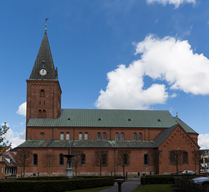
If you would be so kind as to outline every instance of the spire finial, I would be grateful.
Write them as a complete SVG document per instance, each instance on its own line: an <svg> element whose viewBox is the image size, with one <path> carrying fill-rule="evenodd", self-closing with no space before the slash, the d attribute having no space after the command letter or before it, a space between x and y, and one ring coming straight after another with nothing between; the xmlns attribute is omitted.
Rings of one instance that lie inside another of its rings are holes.
<svg viewBox="0 0 209 192"><path fill-rule="evenodd" d="M46 23L49 18L46 18L45 21L45 33L47 30L47 23Z"/></svg>
<svg viewBox="0 0 209 192"><path fill-rule="evenodd" d="M178 117L178 112L176 112L176 117Z"/></svg>

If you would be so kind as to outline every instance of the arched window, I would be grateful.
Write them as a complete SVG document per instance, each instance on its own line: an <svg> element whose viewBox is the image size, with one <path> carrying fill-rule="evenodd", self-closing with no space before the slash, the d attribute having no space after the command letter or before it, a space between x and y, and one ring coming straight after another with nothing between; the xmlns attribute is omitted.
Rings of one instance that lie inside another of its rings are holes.
<svg viewBox="0 0 209 192"><path fill-rule="evenodd" d="M103 132L103 138L101 139L106 140L106 134L107 133Z"/></svg>
<svg viewBox="0 0 209 192"><path fill-rule="evenodd" d="M39 118L43 117L42 116L42 112L43 111L39 110L38 115Z"/></svg>
<svg viewBox="0 0 209 192"><path fill-rule="evenodd" d="M133 133L133 140L136 140L136 133Z"/></svg>
<svg viewBox="0 0 209 192"><path fill-rule="evenodd" d="M43 110L43 118L46 118L46 112L47 111Z"/></svg>
<svg viewBox="0 0 209 192"><path fill-rule="evenodd" d="M85 166L85 154L81 154L81 165L84 166Z"/></svg>
<svg viewBox="0 0 209 192"><path fill-rule="evenodd" d="M40 92L40 97L45 97L45 91L42 89Z"/></svg>
<svg viewBox="0 0 209 192"><path fill-rule="evenodd" d="M68 131L66 134L66 140L70 140L70 133Z"/></svg>
<svg viewBox="0 0 209 192"><path fill-rule="evenodd" d="M64 158L63 154L60 154L59 157L59 165L64 165Z"/></svg>
<svg viewBox="0 0 209 192"><path fill-rule="evenodd" d="M101 140L101 133L99 131L97 134L97 140Z"/></svg>
<svg viewBox="0 0 209 192"><path fill-rule="evenodd" d="M36 166L38 165L38 155L37 154L33 154L33 165Z"/></svg>
<svg viewBox="0 0 209 192"><path fill-rule="evenodd" d="M119 135L116 131L115 136L115 140L118 140L119 139Z"/></svg>
<svg viewBox="0 0 209 192"><path fill-rule="evenodd" d="M60 134L60 140L64 140L64 133L62 131Z"/></svg>
<svg viewBox="0 0 209 192"><path fill-rule="evenodd" d="M107 166L107 154L102 154L101 158L102 156L102 166Z"/></svg>
<svg viewBox="0 0 209 192"><path fill-rule="evenodd" d="M128 154L123 154L123 162L126 167L128 164Z"/></svg>
<svg viewBox="0 0 209 192"><path fill-rule="evenodd" d="M124 140L124 133L122 131L120 138L122 140Z"/></svg>
<svg viewBox="0 0 209 192"><path fill-rule="evenodd" d="M170 154L170 164L174 164L175 160L175 156L173 151L171 151Z"/></svg>
<svg viewBox="0 0 209 192"><path fill-rule="evenodd" d="M82 140L82 132L80 132L79 135L79 140Z"/></svg>
<svg viewBox="0 0 209 192"><path fill-rule="evenodd" d="M88 140L88 133L86 131L84 135L84 140Z"/></svg>
<svg viewBox="0 0 209 192"><path fill-rule="evenodd" d="M188 153L187 152L183 152L183 164L188 164Z"/></svg>
<svg viewBox="0 0 209 192"><path fill-rule="evenodd" d="M144 165L148 165L148 154L145 154L144 157Z"/></svg>
<svg viewBox="0 0 209 192"><path fill-rule="evenodd" d="M138 137L140 141L141 139L142 141L142 133L139 133Z"/></svg>

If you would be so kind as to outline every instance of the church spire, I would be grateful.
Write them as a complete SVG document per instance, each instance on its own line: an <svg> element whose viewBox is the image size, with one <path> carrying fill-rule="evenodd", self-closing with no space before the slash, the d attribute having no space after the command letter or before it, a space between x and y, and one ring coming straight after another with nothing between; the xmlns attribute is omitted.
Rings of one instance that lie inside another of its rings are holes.
<svg viewBox="0 0 209 192"><path fill-rule="evenodd" d="M46 80L54 80L58 79L57 73L57 69L55 69L54 65L50 48L48 39L46 29L44 35L44 36L37 56L29 79L39 80L37 79Z"/></svg>

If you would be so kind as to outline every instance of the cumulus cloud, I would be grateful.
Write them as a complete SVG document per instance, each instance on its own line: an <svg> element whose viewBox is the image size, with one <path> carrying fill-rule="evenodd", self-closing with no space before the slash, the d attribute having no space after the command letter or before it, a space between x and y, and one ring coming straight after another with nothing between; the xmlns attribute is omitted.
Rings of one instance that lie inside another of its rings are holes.
<svg viewBox="0 0 209 192"><path fill-rule="evenodd" d="M198 137L198 143L202 150L203 149L209 149L209 134L200 134Z"/></svg>
<svg viewBox="0 0 209 192"><path fill-rule="evenodd" d="M191 3L195 4L196 2L196 0L147 0L148 5L149 4L157 2L157 3L162 4L165 6L167 4L174 4L176 9L177 8L178 8L180 4L187 3Z"/></svg>
<svg viewBox="0 0 209 192"><path fill-rule="evenodd" d="M111 109L113 108L136 109L148 109L150 105L165 103L169 97L168 93L168 89L173 90L179 90L189 94L200 95L205 95L209 94L209 60L202 54L198 54L194 53L188 41L177 39L173 37L167 36L161 39L151 34L150 33L142 42L134 43L136 50L135 54L141 54L141 59L134 61L127 67L124 65L119 65L117 69L108 73L107 74L108 84L105 91L101 90L98 98L95 104L96 108L107 108ZM144 90L144 83L143 79L146 74L154 80L163 80L161 84L154 84ZM170 98L177 97L176 92L170 96ZM167 82L169 87L167 89L164 83Z"/></svg>
<svg viewBox="0 0 209 192"><path fill-rule="evenodd" d="M26 116L26 102L22 103L19 107L17 112L16 113L21 115Z"/></svg>

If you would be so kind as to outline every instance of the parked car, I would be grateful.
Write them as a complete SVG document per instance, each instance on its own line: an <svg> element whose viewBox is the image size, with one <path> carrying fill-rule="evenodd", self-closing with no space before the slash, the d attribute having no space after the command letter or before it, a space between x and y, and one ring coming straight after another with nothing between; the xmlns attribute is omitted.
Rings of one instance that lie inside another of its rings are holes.
<svg viewBox="0 0 209 192"><path fill-rule="evenodd" d="M197 174L193 171L189 170L186 170L182 171L178 174L181 175L193 175Z"/></svg>
<svg viewBox="0 0 209 192"><path fill-rule="evenodd" d="M205 186L209 188L209 176L207 177L199 177L191 179L191 181L192 181L197 184L199 184Z"/></svg>

